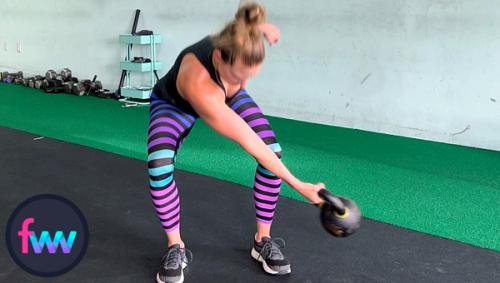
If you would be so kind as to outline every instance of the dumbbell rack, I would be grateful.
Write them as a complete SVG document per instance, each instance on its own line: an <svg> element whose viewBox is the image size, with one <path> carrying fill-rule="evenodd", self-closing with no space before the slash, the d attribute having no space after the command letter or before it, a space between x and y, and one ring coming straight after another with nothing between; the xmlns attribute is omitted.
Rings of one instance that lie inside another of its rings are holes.
<svg viewBox="0 0 500 283"><path fill-rule="evenodd" d="M162 63L156 60L156 45L162 42L162 36L157 34L149 35L143 35L121 34L119 37L119 42L122 43L127 44L127 56L120 64L121 69L127 71L124 86L120 88L121 94L126 101L129 98L142 100L149 99L151 91L156 82L154 71L162 69ZM133 58L132 53L132 45L150 45L150 58L151 62L141 63L132 62ZM131 72L144 72L142 73L150 72L150 85L141 85L131 86Z"/></svg>

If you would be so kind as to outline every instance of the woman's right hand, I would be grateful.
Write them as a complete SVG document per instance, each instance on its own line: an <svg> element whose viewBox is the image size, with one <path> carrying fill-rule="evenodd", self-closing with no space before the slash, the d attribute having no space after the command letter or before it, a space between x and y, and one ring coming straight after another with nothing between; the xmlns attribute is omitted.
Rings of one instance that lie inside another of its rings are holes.
<svg viewBox="0 0 500 283"><path fill-rule="evenodd" d="M280 37L280 31L276 25L270 23L264 22L266 23L260 23L259 28L268 42L271 46L275 44L279 41Z"/></svg>
<svg viewBox="0 0 500 283"><path fill-rule="evenodd" d="M319 183L315 184L303 182L300 182L293 188L313 204L317 204L325 202L324 201L318 194L318 193L321 189L325 189L325 185L323 183Z"/></svg>

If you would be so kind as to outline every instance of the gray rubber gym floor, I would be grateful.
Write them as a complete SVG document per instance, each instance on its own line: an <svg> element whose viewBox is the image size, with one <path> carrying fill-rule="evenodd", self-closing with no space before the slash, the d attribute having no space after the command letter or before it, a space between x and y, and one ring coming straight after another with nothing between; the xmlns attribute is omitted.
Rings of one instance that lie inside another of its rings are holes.
<svg viewBox="0 0 500 283"><path fill-rule="evenodd" d="M161 258L166 248L166 239L149 197L147 167L145 162L50 139L33 140L34 135L0 127L0 223L2 227L0 251L0 282L153 282ZM350 238L338 239L329 236L320 226L317 208L306 204L285 198L280 199L272 236L284 238L287 245L283 251L292 262L292 274L282 277L265 275L260 266L249 256L255 224L252 191L242 186L212 178L177 170L176 179L180 189L182 213L182 233L187 246L194 253L194 260L185 272L185 282L500 282L500 253L395 227L387 224L364 219L360 230ZM14 263L6 249L4 232L8 218L17 205L30 196L44 193L54 193L69 199L79 207L87 218L90 231L89 245L86 255L76 268L61 276L48 279L35 277L25 272Z"/></svg>

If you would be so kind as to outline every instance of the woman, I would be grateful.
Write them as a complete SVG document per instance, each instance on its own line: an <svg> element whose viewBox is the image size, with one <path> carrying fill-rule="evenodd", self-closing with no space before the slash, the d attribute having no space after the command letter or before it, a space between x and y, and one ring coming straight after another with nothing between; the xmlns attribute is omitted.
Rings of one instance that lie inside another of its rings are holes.
<svg viewBox="0 0 500 283"><path fill-rule="evenodd" d="M265 271L271 274L286 274L291 272L290 266L280 249L279 241L271 237L270 231L282 179L314 205L322 202L317 193L325 185L304 183L291 174L280 160L281 148L268 122L257 105L244 89L247 81L258 73L265 56L263 37L272 45L279 40L279 31L277 27L265 21L265 9L255 2L240 7L233 20L219 33L205 38L182 51L169 71L155 86L151 95L150 120L148 135L148 165L150 180L150 191L156 211L168 237L168 250L162 260L162 266L157 275L157 282L183 282L183 269L187 264L186 250L180 235L180 209L178 192L173 176L175 157L180 145L192 128L197 118L201 118L215 131L237 143L257 160L258 164L255 177L254 193L257 227L251 256L262 264Z"/></svg>

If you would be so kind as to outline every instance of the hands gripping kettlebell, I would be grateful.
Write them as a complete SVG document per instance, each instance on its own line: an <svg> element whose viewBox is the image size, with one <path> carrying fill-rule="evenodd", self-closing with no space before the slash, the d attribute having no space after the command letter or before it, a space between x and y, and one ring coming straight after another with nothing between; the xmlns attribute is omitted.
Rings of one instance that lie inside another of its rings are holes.
<svg viewBox="0 0 500 283"><path fill-rule="evenodd" d="M321 208L320 217L321 223L325 230L336 237L346 237L352 234L360 227L361 213L356 204L352 201L343 197L335 196L325 189L321 189L317 194L325 201L317 206Z"/></svg>

